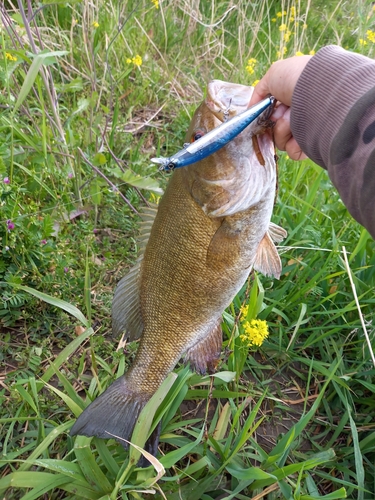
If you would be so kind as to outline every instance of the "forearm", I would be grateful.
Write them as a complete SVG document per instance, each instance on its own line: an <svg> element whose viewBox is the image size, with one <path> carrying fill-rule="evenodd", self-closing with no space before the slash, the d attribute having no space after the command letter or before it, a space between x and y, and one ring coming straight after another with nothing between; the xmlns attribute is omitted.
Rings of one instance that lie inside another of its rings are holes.
<svg viewBox="0 0 375 500"><path fill-rule="evenodd" d="M364 225L375 239L375 61L333 46L329 46L320 50L309 62L302 73L295 88L292 100L291 127L293 135L304 152L315 162L327 169L332 182L338 190L343 201L354 218Z"/></svg>

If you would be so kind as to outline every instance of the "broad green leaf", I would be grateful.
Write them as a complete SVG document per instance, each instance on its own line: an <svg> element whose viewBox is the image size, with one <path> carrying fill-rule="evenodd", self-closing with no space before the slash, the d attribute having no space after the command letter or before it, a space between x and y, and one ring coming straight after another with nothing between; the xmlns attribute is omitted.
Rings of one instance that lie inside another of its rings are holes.
<svg viewBox="0 0 375 500"><path fill-rule="evenodd" d="M96 154L95 154L92 160L92 164L95 166L101 166L106 164L107 163L107 159L105 155L102 153L98 153Z"/></svg>
<svg viewBox="0 0 375 500"><path fill-rule="evenodd" d="M221 371L223 372L218 372L212 375L212 377L219 379L227 383L232 382L236 377L236 372L228 371Z"/></svg>
<svg viewBox="0 0 375 500"><path fill-rule="evenodd" d="M68 54L68 51L54 51L50 52L40 53L34 57L21 88L18 94L18 97L13 109L14 114L22 104L25 99L29 93L33 85L41 67L45 62L46 59L52 57L56 57Z"/></svg>
<svg viewBox="0 0 375 500"><path fill-rule="evenodd" d="M302 495L300 496L300 500L336 500L343 499L347 498L346 490L343 488L339 488L341 489L326 495L320 496Z"/></svg>
<svg viewBox="0 0 375 500"><path fill-rule="evenodd" d="M25 401L26 401L35 412L38 416L39 414L38 409L36 406L34 401L31 396L21 385L17 384L16 383L15 388L19 393L24 400Z"/></svg>
<svg viewBox="0 0 375 500"><path fill-rule="evenodd" d="M82 476L81 470L78 464L64 460L50 459L36 459L33 464L57 473L62 473L60 474L66 475L75 479L79 478L84 479L83 474Z"/></svg>
<svg viewBox="0 0 375 500"><path fill-rule="evenodd" d="M89 322L85 317L80 310L73 305L61 299L51 296L27 286L19 285L12 285L10 282L9 284L27 292L44 301L56 307L60 308L64 310L73 316L82 323L87 329L89 326Z"/></svg>
<svg viewBox="0 0 375 500"><path fill-rule="evenodd" d="M46 382L44 382L44 383L51 391L56 393L65 403L68 407L74 414L75 417L77 417L81 414L83 410L82 406L78 405L73 399L55 387L51 385Z"/></svg>
<svg viewBox="0 0 375 500"><path fill-rule="evenodd" d="M162 384L143 409L138 419L132 435L131 442L141 448L144 448L152 423L155 414L158 408L177 378L176 373L170 372ZM129 450L129 460L130 464L136 464L141 456L139 450L133 447Z"/></svg>
<svg viewBox="0 0 375 500"><path fill-rule="evenodd" d="M68 430L73 424L73 420L66 422L55 427L35 449L24 463L19 466L19 471L26 471L32 467L35 460L46 451L52 442L59 436Z"/></svg>
<svg viewBox="0 0 375 500"><path fill-rule="evenodd" d="M226 466L226 470L235 478L241 480L258 480L269 479L276 483L277 479L276 476L266 472L259 468L253 467L249 467L248 469L244 469L232 466Z"/></svg>
<svg viewBox="0 0 375 500"><path fill-rule="evenodd" d="M90 444L92 439L85 436L77 436L75 440L74 451L81 470L89 485L93 487L95 490L99 491L103 494L112 492L113 487L108 480L96 462L95 458L90 448Z"/></svg>
<svg viewBox="0 0 375 500"><path fill-rule="evenodd" d="M42 498L44 494L69 482L71 482L71 478L63 475L49 474L51 473L33 471L29 472L16 471L0 479L0 492L9 487L16 488L31 488L33 489L21 498L24 500L33 500Z"/></svg>
<svg viewBox="0 0 375 500"><path fill-rule="evenodd" d="M281 481L287 477L299 472L302 470L308 470L316 467L320 465L325 464L331 461L335 458L335 452L331 449L326 451L318 453L309 459L305 461L288 465L278 469L272 470L272 474L276 479L277 481ZM265 479L263 480L257 480L254 484L254 489L258 488L262 488L271 485L276 481L269 479Z"/></svg>
<svg viewBox="0 0 375 500"><path fill-rule="evenodd" d="M142 177L133 173L129 170L126 170L121 176L122 180L128 184L134 187L151 191L158 194L163 194L163 191L159 185L158 181L155 180L149 177Z"/></svg>

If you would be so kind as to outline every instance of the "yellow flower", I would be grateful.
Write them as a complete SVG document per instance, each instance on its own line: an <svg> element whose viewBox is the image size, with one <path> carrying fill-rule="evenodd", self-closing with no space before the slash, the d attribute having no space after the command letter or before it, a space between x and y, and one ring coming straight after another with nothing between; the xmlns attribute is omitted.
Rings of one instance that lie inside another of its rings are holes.
<svg viewBox="0 0 375 500"><path fill-rule="evenodd" d="M254 81L251 86L255 87L259 82L261 80L258 79Z"/></svg>
<svg viewBox="0 0 375 500"><path fill-rule="evenodd" d="M6 59L8 59L10 61L17 61L17 57L12 55L12 54L6 52Z"/></svg>
<svg viewBox="0 0 375 500"><path fill-rule="evenodd" d="M139 55L135 55L137 56L133 57L132 61L136 66L140 67L142 64L142 57Z"/></svg>
<svg viewBox="0 0 375 500"><path fill-rule="evenodd" d="M139 67L141 66L143 61L142 62L142 57L139 55L134 56L136 57L130 58L126 58L126 63L129 64L133 64Z"/></svg>
<svg viewBox="0 0 375 500"><path fill-rule="evenodd" d="M249 347L256 346L261 346L263 342L269 335L267 322L263 320L259 320L253 319L254 320L242 322L244 332L239 336L242 341L247 343Z"/></svg>
<svg viewBox="0 0 375 500"><path fill-rule="evenodd" d="M92 24L92 25L94 28L98 28L99 27L99 23L96 21L95 20Z"/></svg>
<svg viewBox="0 0 375 500"><path fill-rule="evenodd" d="M283 38L286 43L290 40L291 32L292 31L288 30L284 33Z"/></svg>
<svg viewBox="0 0 375 500"><path fill-rule="evenodd" d="M363 39L359 39L359 44L363 46L367 45L367 41Z"/></svg>
<svg viewBox="0 0 375 500"><path fill-rule="evenodd" d="M276 18L272 18L271 21L275 23L277 19Z"/></svg>
<svg viewBox="0 0 375 500"><path fill-rule="evenodd" d="M303 25L303 29L307 29L308 25L306 23Z"/></svg>
<svg viewBox="0 0 375 500"><path fill-rule="evenodd" d="M314 55L315 53L315 49L314 51L313 49L309 51L309 55Z"/></svg>
<svg viewBox="0 0 375 500"><path fill-rule="evenodd" d="M290 14L291 16L295 16L296 15L296 11L295 6L292 6L290 9Z"/></svg>
<svg viewBox="0 0 375 500"><path fill-rule="evenodd" d="M159 7L159 1L157 0L151 0L157 10Z"/></svg>
<svg viewBox="0 0 375 500"><path fill-rule="evenodd" d="M245 320L248 314L248 307L249 309L248 303L247 305L241 306L240 311L242 321L243 320Z"/></svg>
<svg viewBox="0 0 375 500"><path fill-rule="evenodd" d="M281 57L287 53L287 47L284 46L282 50L283 51L277 51L277 57L278 59L283 58Z"/></svg>
<svg viewBox="0 0 375 500"><path fill-rule="evenodd" d="M250 58L248 61L248 66L247 64L246 69L250 75L255 73L254 67L257 62L258 61L254 58Z"/></svg>
<svg viewBox="0 0 375 500"><path fill-rule="evenodd" d="M295 19L292 15L289 20L291 22L293 22Z"/></svg>
<svg viewBox="0 0 375 500"><path fill-rule="evenodd" d="M282 32L286 30L287 29L287 25L284 23L279 26L279 31Z"/></svg>
<svg viewBox="0 0 375 500"><path fill-rule="evenodd" d="M303 53L304 52L298 51L294 54L297 56L302 56L305 54Z"/></svg>
<svg viewBox="0 0 375 500"><path fill-rule="evenodd" d="M282 12L278 11L280 12L277 12L276 16L278 17L276 18L281 18L282 16Z"/></svg>
<svg viewBox="0 0 375 500"><path fill-rule="evenodd" d="M367 39L373 43L375 43L375 32L370 30L367 30L366 35Z"/></svg>

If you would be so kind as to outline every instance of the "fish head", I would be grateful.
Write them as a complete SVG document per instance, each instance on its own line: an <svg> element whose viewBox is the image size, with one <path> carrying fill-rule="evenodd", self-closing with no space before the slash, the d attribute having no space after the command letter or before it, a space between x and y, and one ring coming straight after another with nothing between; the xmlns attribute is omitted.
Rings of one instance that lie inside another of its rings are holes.
<svg viewBox="0 0 375 500"><path fill-rule="evenodd" d="M206 158L188 167L183 168L183 176L194 199L208 215L214 217L231 215L248 208L257 203L266 196L274 196L276 181L275 153L272 137L272 123L267 117L257 119L224 147ZM247 109L254 89L253 87L217 80L208 83L207 96L195 112L186 136L186 142L193 142L228 119L233 117Z"/></svg>

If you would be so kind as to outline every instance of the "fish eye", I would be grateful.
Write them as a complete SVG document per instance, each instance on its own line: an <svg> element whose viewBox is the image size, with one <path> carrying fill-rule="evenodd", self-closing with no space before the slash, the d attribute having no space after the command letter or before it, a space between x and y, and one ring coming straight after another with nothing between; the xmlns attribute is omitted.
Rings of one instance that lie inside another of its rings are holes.
<svg viewBox="0 0 375 500"><path fill-rule="evenodd" d="M194 132L191 138L191 142L194 142L202 137L206 133L202 130L198 130Z"/></svg>

